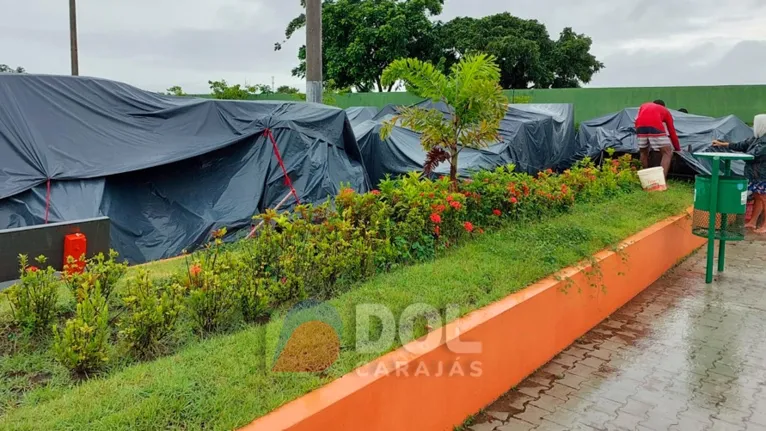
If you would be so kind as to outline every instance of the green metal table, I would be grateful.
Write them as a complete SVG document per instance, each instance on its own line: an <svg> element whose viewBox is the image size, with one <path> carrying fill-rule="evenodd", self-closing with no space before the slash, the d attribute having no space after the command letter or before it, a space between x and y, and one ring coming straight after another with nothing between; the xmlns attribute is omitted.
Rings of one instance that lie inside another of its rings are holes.
<svg viewBox="0 0 766 431"><path fill-rule="evenodd" d="M723 273L725 264L726 240L744 240L744 234L741 238L728 236L726 232L729 214L742 214L743 219L746 210L747 190L747 180L743 177L731 177L731 162L737 160L747 161L753 159L752 155L737 153L700 152L692 154L695 158L711 160L711 177L697 175L696 179L694 204L695 210L701 209L709 212L708 228L704 235L708 240L707 253L706 284L712 283L714 262L715 240L718 236L719 244L718 271ZM716 234L716 223L719 210L722 211L719 235ZM721 176L720 161L724 161L723 175ZM707 192L708 197L701 193L697 193L701 190Z"/></svg>

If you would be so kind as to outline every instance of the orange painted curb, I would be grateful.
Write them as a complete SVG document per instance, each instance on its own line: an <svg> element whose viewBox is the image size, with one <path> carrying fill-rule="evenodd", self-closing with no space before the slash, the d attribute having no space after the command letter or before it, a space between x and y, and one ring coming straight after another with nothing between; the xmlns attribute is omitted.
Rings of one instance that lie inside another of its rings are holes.
<svg viewBox="0 0 766 431"><path fill-rule="evenodd" d="M376 360L311 393L291 402L244 427L245 431L294 430L450 430L509 390L654 282L680 260L704 244L705 240L691 235L691 219L688 212L656 224L621 243L617 251L602 251L594 256L596 264L588 263L569 268L434 331L427 336ZM457 341L481 343L481 353L456 355L447 347Z"/></svg>

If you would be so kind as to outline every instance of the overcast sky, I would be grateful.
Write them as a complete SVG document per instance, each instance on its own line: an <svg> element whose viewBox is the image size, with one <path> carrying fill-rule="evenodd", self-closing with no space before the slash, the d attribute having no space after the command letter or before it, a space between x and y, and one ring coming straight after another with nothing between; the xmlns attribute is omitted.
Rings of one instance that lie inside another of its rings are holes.
<svg viewBox="0 0 766 431"><path fill-rule="evenodd" d="M296 51L305 36L301 31L279 52L273 52L274 42L282 41L286 24L301 11L299 0L78 0L80 74L123 81L149 90L163 90L173 85L180 85L188 92L208 92L207 80L223 78L230 82L271 84L273 77L277 85L291 85L304 89L302 81L290 76L290 69L296 65ZM545 23L554 38L565 25L594 39L593 52L607 67L592 80L592 87L629 86L765 84L766 78L766 0L545 0L446 0L445 10L440 19L447 20L459 16L482 16L506 11L523 18L535 18ZM67 0L0 0L0 63L24 67L31 73L69 74L68 5Z"/></svg>

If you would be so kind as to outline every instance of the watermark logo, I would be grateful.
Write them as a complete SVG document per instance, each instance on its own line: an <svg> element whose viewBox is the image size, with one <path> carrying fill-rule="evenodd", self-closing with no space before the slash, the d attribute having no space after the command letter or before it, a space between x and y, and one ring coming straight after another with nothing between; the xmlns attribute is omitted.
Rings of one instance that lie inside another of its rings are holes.
<svg viewBox="0 0 766 431"><path fill-rule="evenodd" d="M472 359L482 352L481 342L463 340L459 325L446 325L460 317L460 307L452 303L440 310L426 304L412 304L401 311L398 320L389 308L381 304L366 303L357 305L353 311L354 325L349 335L354 337L354 341L345 347L361 355L374 358L384 355L398 345L416 358L431 349L446 349L453 354L449 361L402 360L380 361L360 365L356 372L362 376L392 374L399 376L468 376L477 377L481 375L481 362ZM305 301L292 308L286 316L276 349L272 369L279 372L322 372L331 366L339 357L342 344L341 337L343 326L341 316L333 306L316 301Z"/></svg>
<svg viewBox="0 0 766 431"><path fill-rule="evenodd" d="M285 319L275 351L272 370L278 372L323 372L339 359L342 329L342 320L336 309L329 304L316 301L304 301L291 308Z"/></svg>

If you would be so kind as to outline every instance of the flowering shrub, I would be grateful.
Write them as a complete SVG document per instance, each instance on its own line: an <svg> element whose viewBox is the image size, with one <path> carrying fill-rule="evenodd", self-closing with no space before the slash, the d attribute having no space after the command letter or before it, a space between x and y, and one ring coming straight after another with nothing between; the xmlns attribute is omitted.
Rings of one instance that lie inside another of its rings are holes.
<svg viewBox="0 0 766 431"><path fill-rule="evenodd" d="M120 329L119 335L126 348L140 358L151 358L161 353L164 339L172 332L183 308L184 295L185 291L180 284L165 281L156 283L150 278L149 273L144 270L140 270L135 278L128 281L125 294L122 299L128 314L121 321L119 325Z"/></svg>
<svg viewBox="0 0 766 431"><path fill-rule="evenodd" d="M176 281L189 292L188 305L192 319L197 329L203 333L210 333L229 325L232 321L232 315L237 303L238 282L241 267L239 258L231 252L223 249L223 238L227 232L224 228L213 233L213 240L204 252L198 253L187 267L186 273L179 275Z"/></svg>
<svg viewBox="0 0 766 431"><path fill-rule="evenodd" d="M6 291L15 323L24 328L39 333L49 328L55 316L55 309L58 297L58 288L60 284L55 275L55 270L51 267L45 267L47 259L43 256L36 257L36 261L40 267L28 265L28 256L19 254L20 270L20 283L13 286Z"/></svg>
<svg viewBox="0 0 766 431"><path fill-rule="evenodd" d="M116 260L120 256L115 250L110 250L108 258L102 252L87 261L83 255L77 260L70 256L67 263L64 267L64 279L78 303L82 301L86 290L98 287L106 300L108 300L116 284L126 274L128 265L127 262L120 263ZM84 272L77 273L69 270L73 268L84 268Z"/></svg>
<svg viewBox="0 0 766 431"><path fill-rule="evenodd" d="M106 299L101 293L98 287L90 288L86 287L79 292L83 295L77 305L74 319L68 319L60 332L57 325L53 325L54 341L52 349L56 360L75 374L83 375L101 370L109 362L109 338L110 334L108 305Z"/></svg>

